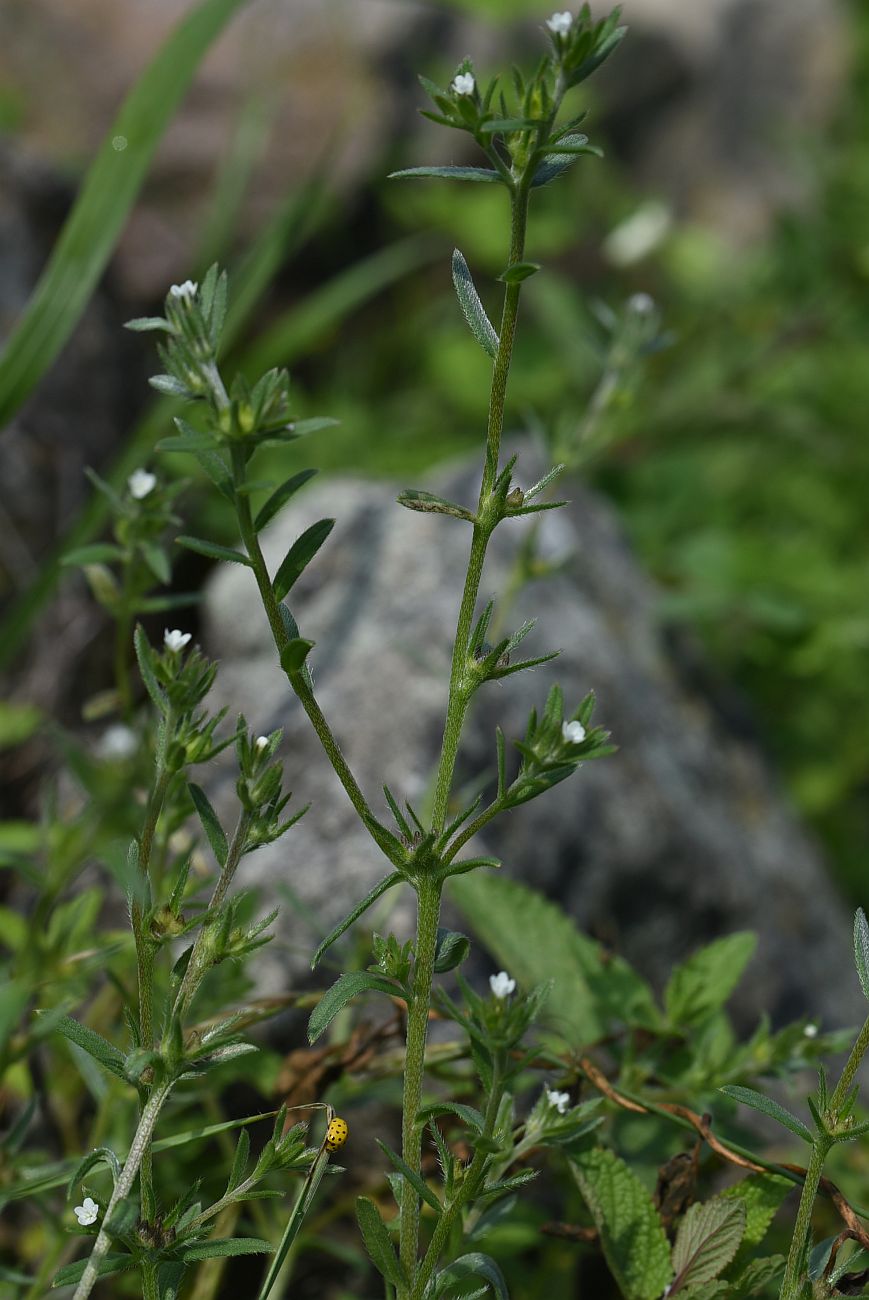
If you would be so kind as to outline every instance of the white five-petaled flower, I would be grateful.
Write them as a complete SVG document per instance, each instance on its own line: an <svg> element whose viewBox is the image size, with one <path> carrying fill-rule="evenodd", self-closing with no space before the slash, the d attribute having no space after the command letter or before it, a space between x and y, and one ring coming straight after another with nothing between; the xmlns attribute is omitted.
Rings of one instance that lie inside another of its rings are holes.
<svg viewBox="0 0 869 1300"><path fill-rule="evenodd" d="M138 468L128 478L127 483L131 495L136 501L147 497L157 484L157 476L142 468Z"/></svg>
<svg viewBox="0 0 869 1300"><path fill-rule="evenodd" d="M74 1212L77 1218L79 1225L83 1227L93 1225L96 1221L99 1214L99 1205L90 1197L86 1197L81 1206L74 1207Z"/></svg>
<svg viewBox="0 0 869 1300"><path fill-rule="evenodd" d="M561 11L553 14L550 18L546 20L546 25L553 34L564 36L568 34L573 24L573 15L568 11Z"/></svg>
<svg viewBox="0 0 869 1300"><path fill-rule="evenodd" d="M817 1037L819 1031L817 1024L810 1022L805 1025L803 1032L804 1036L809 1039L813 1039Z"/></svg>
<svg viewBox="0 0 869 1300"><path fill-rule="evenodd" d="M570 1104L570 1096L568 1092L561 1092L547 1088L546 1093L547 1103L552 1107L557 1110L558 1114L562 1115L566 1114Z"/></svg>
<svg viewBox="0 0 869 1300"><path fill-rule="evenodd" d="M255 739L255 748L257 751L261 751L267 747L269 743L269 737L265 735L261 735Z"/></svg>
<svg viewBox="0 0 869 1300"><path fill-rule="evenodd" d="M179 651L184 648L191 639L191 633L184 633L177 629L172 630L164 629L164 644L167 649L174 652Z"/></svg>
<svg viewBox="0 0 869 1300"><path fill-rule="evenodd" d="M581 722L576 720L562 723L562 736L565 742L573 744L581 743L586 738L586 730Z"/></svg>
<svg viewBox="0 0 869 1300"><path fill-rule="evenodd" d="M455 77L452 83L452 88L456 94L463 95L470 95L474 92L476 83L473 74L469 73L459 73Z"/></svg>
<svg viewBox="0 0 869 1300"><path fill-rule="evenodd" d="M516 987L516 983L515 979L511 978L507 972L503 971L489 977L490 988L495 997L499 999L503 999L513 993Z"/></svg>
<svg viewBox="0 0 869 1300"><path fill-rule="evenodd" d="M198 291L198 284L188 279L181 284L171 285L169 292L170 296L177 299L182 299L186 301L192 301L195 297Z"/></svg>

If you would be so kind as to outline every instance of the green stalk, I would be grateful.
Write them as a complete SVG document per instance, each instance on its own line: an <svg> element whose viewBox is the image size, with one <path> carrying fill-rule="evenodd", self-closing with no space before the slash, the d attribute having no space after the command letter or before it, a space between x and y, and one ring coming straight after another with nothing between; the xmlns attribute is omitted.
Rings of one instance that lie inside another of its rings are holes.
<svg viewBox="0 0 869 1300"><path fill-rule="evenodd" d="M829 1100L829 1110L834 1115L839 1110L852 1086L857 1071L869 1046L869 1017L862 1026L853 1046L839 1082Z"/></svg>
<svg viewBox="0 0 869 1300"><path fill-rule="evenodd" d="M814 1142L802 1189L793 1236L791 1242L780 1292L780 1300L799 1300L802 1288L807 1244L810 1235L812 1211L824 1165L831 1143L824 1135L818 1135Z"/></svg>

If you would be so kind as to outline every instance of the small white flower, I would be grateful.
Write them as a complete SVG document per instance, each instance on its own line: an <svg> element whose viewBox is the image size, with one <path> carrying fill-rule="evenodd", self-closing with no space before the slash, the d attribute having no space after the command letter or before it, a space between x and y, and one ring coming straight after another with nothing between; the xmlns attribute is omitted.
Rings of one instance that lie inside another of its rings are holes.
<svg viewBox="0 0 869 1300"><path fill-rule="evenodd" d="M121 759L129 757L136 752L138 745L138 737L132 729L122 724L115 724L107 728L97 746L97 755L102 759Z"/></svg>
<svg viewBox="0 0 869 1300"><path fill-rule="evenodd" d="M570 1106L570 1097L568 1092L560 1092L546 1088L546 1094L547 1102L552 1107L557 1110L558 1114L562 1115L566 1114Z"/></svg>
<svg viewBox="0 0 869 1300"><path fill-rule="evenodd" d="M167 649L174 652L179 651L185 647L191 639L191 633L183 633L177 629L172 630L164 629L164 644Z"/></svg>
<svg viewBox="0 0 869 1300"><path fill-rule="evenodd" d="M511 978L507 972L503 971L489 977L490 988L495 997L499 999L503 999L513 993L516 987L516 983L515 979Z"/></svg>
<svg viewBox="0 0 869 1300"><path fill-rule="evenodd" d="M130 493L134 499L140 500L148 496L157 484L156 476L140 467L129 476L127 482Z"/></svg>
<svg viewBox="0 0 869 1300"><path fill-rule="evenodd" d="M817 1037L819 1030L817 1024L810 1022L805 1025L803 1032L804 1036L809 1039L813 1039Z"/></svg>
<svg viewBox="0 0 869 1300"><path fill-rule="evenodd" d="M560 36L566 36L569 32L573 23L573 15L568 11L561 11L553 14L550 18L546 20L546 25L551 32Z"/></svg>
<svg viewBox="0 0 869 1300"><path fill-rule="evenodd" d="M603 251L608 260L617 267L628 267L640 261L653 252L669 234L674 220L669 208L660 200L649 199L644 202L630 215L616 226L606 237L603 244Z"/></svg>
<svg viewBox="0 0 869 1300"><path fill-rule="evenodd" d="M261 735L255 739L255 748L257 751L261 751L267 747L269 743L269 737L265 735Z"/></svg>
<svg viewBox="0 0 869 1300"><path fill-rule="evenodd" d="M198 284L189 279L179 285L171 285L169 292L170 296L188 302L192 301L195 297L198 291Z"/></svg>
<svg viewBox="0 0 869 1300"><path fill-rule="evenodd" d="M586 730L582 723L578 721L571 721L562 723L562 736L564 741L568 743L575 744L581 743L586 737Z"/></svg>
<svg viewBox="0 0 869 1300"><path fill-rule="evenodd" d="M475 79L472 73L461 73L456 75L452 83L452 88L455 93L461 95L472 95L475 89Z"/></svg>
<svg viewBox="0 0 869 1300"><path fill-rule="evenodd" d="M74 1212L77 1218L79 1225L83 1227L93 1225L96 1221L99 1214L99 1205L90 1197L86 1197L81 1206L74 1207Z"/></svg>
<svg viewBox="0 0 869 1300"><path fill-rule="evenodd" d="M630 312L636 315L646 316L652 314L655 309L655 303L651 296L646 293L640 292L631 296L628 300L627 306Z"/></svg>

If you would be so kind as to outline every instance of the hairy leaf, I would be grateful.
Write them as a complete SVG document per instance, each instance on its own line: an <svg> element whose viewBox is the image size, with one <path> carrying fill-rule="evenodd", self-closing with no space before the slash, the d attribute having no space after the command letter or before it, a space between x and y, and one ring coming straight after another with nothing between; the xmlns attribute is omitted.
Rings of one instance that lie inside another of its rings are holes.
<svg viewBox="0 0 869 1300"><path fill-rule="evenodd" d="M571 1167L582 1194L595 1222L608 1265L626 1300L658 1300L672 1277L669 1244L649 1194L637 1177L619 1157L606 1148L595 1148L572 1158Z"/></svg>
<svg viewBox="0 0 869 1300"><path fill-rule="evenodd" d="M360 1196L356 1202L357 1219L366 1249L373 1263L384 1278L395 1287L402 1287L406 1285L405 1275L378 1209L370 1199Z"/></svg>
<svg viewBox="0 0 869 1300"><path fill-rule="evenodd" d="M813 1139L812 1134L805 1124L775 1101L752 1089L736 1085L726 1085L720 1090L735 1100L751 1107L769 1116L811 1145Z"/></svg>
<svg viewBox="0 0 869 1300"><path fill-rule="evenodd" d="M746 1208L744 1202L731 1198L718 1197L708 1202L690 1206L680 1223L673 1249L672 1262L675 1275L671 1293L716 1280L734 1258L742 1240L746 1224Z"/></svg>
<svg viewBox="0 0 869 1300"><path fill-rule="evenodd" d="M486 313L476 289L469 269L461 252L455 248L452 257L452 277L459 304L473 336L486 353L494 360L499 346L499 338Z"/></svg>
<svg viewBox="0 0 869 1300"><path fill-rule="evenodd" d="M308 1041L312 1043L318 1039L341 1009L350 1001L361 993L367 991L377 991L391 996L402 995L402 988L395 982L372 972L354 972L342 974L336 982L324 995L313 1011L308 1024Z"/></svg>

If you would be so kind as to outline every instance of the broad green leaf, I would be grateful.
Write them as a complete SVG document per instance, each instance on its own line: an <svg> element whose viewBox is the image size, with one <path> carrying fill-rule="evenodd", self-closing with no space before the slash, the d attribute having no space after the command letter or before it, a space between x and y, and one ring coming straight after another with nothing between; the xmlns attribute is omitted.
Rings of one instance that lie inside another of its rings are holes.
<svg viewBox="0 0 869 1300"><path fill-rule="evenodd" d="M502 178L497 171L480 167L468 166L421 166L400 170L389 174L388 179L434 178L491 183L502 183Z"/></svg>
<svg viewBox="0 0 869 1300"><path fill-rule="evenodd" d="M53 1029L80 1047L111 1073L126 1082L125 1059L122 1053L112 1044L95 1031L88 1028L66 1014L54 1020Z"/></svg>
<svg viewBox="0 0 869 1300"><path fill-rule="evenodd" d="M503 1274L495 1261L489 1256L479 1252L472 1252L462 1256L450 1264L438 1274L435 1294L440 1295L444 1286L451 1282L467 1277L481 1277L485 1280L497 1300L509 1300L509 1294Z"/></svg>
<svg viewBox="0 0 869 1300"><path fill-rule="evenodd" d="M733 1260L741 1243L746 1225L746 1208L744 1202L731 1198L718 1197L706 1203L696 1203L689 1207L679 1225L672 1255L672 1264L675 1276L670 1293L677 1293L684 1288L714 1281Z"/></svg>
<svg viewBox="0 0 869 1300"><path fill-rule="evenodd" d="M190 550L212 559L236 563L250 567L252 562L248 556L238 551L207 540L185 535L176 536L176 543Z"/></svg>
<svg viewBox="0 0 869 1300"><path fill-rule="evenodd" d="M318 471L314 469L306 469L292 476L273 492L257 513L254 524L255 529L258 533L276 516L293 495L315 476Z"/></svg>
<svg viewBox="0 0 869 1300"><path fill-rule="evenodd" d="M763 1239L776 1213L787 1195L794 1190L794 1184L788 1179L772 1174L755 1174L744 1178L726 1190L724 1196L742 1200L746 1208L746 1225L741 1248L737 1263L746 1262L740 1258L755 1249Z"/></svg>
<svg viewBox="0 0 869 1300"><path fill-rule="evenodd" d="M805 1124L775 1101L752 1089L737 1085L725 1085L720 1091L737 1101L749 1106L769 1116L811 1145L813 1139L812 1134Z"/></svg>
<svg viewBox="0 0 869 1300"><path fill-rule="evenodd" d="M188 789L193 803L216 859L221 867L225 865L228 853L228 846L227 839L214 810L204 791L196 783L189 782Z"/></svg>
<svg viewBox="0 0 869 1300"><path fill-rule="evenodd" d="M342 974L336 982L323 996L315 1008L309 1020L308 1031L309 1042L314 1043L326 1029L331 1021L346 1004L361 993L367 991L376 991L391 996L401 996L403 990L396 982L371 972L353 972Z"/></svg>
<svg viewBox="0 0 869 1300"><path fill-rule="evenodd" d="M273 589L276 600L282 601L329 536L335 524L335 519L322 519L305 530L293 544L280 566L273 581Z"/></svg>
<svg viewBox="0 0 869 1300"><path fill-rule="evenodd" d="M268 1253L272 1253L274 1247L268 1241L254 1238L231 1238L227 1239L215 1239L183 1249L182 1258L184 1264L213 1258Z"/></svg>
<svg viewBox="0 0 869 1300"><path fill-rule="evenodd" d="M672 1278L669 1244L649 1194L638 1178L618 1156L606 1148L595 1148L571 1158L571 1167L583 1197L594 1220L608 1265L626 1300L658 1300Z"/></svg>
<svg viewBox="0 0 869 1300"><path fill-rule="evenodd" d="M600 946L582 934L562 909L528 886L477 871L451 881L452 895L478 938L483 942L495 959L528 989L551 979L553 984L547 1003L547 1020L572 1041L590 1043L606 1035L612 1022L655 1028L661 1021L648 987L620 957L602 953Z"/></svg>
<svg viewBox="0 0 869 1300"><path fill-rule="evenodd" d="M861 986L865 997L869 1000L869 926L863 909L859 908L855 914L854 935L854 942L855 962Z"/></svg>
<svg viewBox="0 0 869 1300"><path fill-rule="evenodd" d="M206 51L244 0L203 0L176 27L133 88L108 131L19 324L0 358L0 430L4 427L47 370L74 329L114 249L125 222L150 167L151 160Z"/></svg>
<svg viewBox="0 0 869 1300"><path fill-rule="evenodd" d="M406 1287L406 1279L388 1232L375 1205L370 1199L360 1196L356 1202L356 1210L357 1218L367 1252L375 1266L384 1278L395 1287Z"/></svg>
<svg viewBox="0 0 869 1300"><path fill-rule="evenodd" d="M311 965L315 968L328 948L381 896L395 885L401 882L405 878L398 872L394 872L381 880L323 940L314 954Z"/></svg>
<svg viewBox="0 0 869 1300"><path fill-rule="evenodd" d="M461 252L455 248L452 257L452 276L456 294L463 314L474 338L492 360L496 357L499 346L499 338L486 313L475 286L469 269Z"/></svg>
<svg viewBox="0 0 869 1300"><path fill-rule="evenodd" d="M469 954L471 945L469 939L462 933L439 928L434 968L436 973L445 973L454 969L465 961Z"/></svg>
<svg viewBox="0 0 869 1300"><path fill-rule="evenodd" d="M738 984L745 968L756 948L757 936L749 932L737 932L715 941L692 954L686 961L675 968L667 985L665 996L665 1008L671 1024L678 1027L694 1025L722 1008Z"/></svg>
<svg viewBox="0 0 869 1300"><path fill-rule="evenodd" d="M280 652L280 664L285 673L290 674L301 672L304 667L307 657L315 643L304 638L298 637L289 640Z"/></svg>

